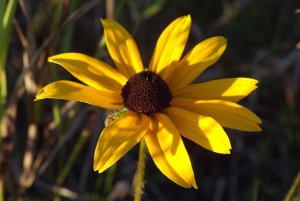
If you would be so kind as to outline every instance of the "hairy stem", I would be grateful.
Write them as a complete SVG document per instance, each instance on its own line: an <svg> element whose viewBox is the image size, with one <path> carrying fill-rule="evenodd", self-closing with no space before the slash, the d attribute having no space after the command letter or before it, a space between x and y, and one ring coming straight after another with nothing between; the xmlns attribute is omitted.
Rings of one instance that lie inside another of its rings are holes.
<svg viewBox="0 0 300 201"><path fill-rule="evenodd" d="M143 191L144 179L145 166L146 158L146 145L144 139L142 139L140 143L139 158L137 172L136 180L135 185L134 197L134 201L141 201L142 191Z"/></svg>

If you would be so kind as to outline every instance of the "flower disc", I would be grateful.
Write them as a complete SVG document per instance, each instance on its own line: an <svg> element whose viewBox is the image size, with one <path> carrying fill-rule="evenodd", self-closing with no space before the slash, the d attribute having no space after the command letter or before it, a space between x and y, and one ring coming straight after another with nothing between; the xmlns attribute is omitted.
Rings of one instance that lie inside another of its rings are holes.
<svg viewBox="0 0 300 201"><path fill-rule="evenodd" d="M150 115L154 113L159 112L168 107L170 102L172 99L172 95L170 90L166 82L157 74L153 72L149 71L142 71L129 79L123 88L121 94L123 98L124 104L129 110L139 113Z"/></svg>

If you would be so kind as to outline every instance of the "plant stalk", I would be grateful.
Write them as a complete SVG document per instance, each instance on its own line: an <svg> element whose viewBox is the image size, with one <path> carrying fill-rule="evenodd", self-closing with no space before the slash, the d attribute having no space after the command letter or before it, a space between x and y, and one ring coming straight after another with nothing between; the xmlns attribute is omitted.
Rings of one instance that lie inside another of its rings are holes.
<svg viewBox="0 0 300 201"><path fill-rule="evenodd" d="M141 201L142 191L143 193L144 179L145 166L146 160L146 145L144 140L143 138L140 142L139 153L139 158L137 170L137 173L135 185L134 197L134 201Z"/></svg>

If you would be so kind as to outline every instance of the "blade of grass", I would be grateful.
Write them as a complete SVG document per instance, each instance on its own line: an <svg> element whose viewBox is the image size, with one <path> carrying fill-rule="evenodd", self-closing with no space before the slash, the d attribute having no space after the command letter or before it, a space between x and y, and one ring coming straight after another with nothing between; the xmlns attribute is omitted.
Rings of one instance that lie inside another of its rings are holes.
<svg viewBox="0 0 300 201"><path fill-rule="evenodd" d="M86 129L82 131L80 136L75 146L70 154L70 155L65 165L57 179L57 184L60 185L62 184L70 171L77 158L77 157L86 143L88 138L89 138L90 134L90 132Z"/></svg>
<svg viewBox="0 0 300 201"><path fill-rule="evenodd" d="M0 19L3 19L4 14L6 6L6 0L0 0Z"/></svg>
<svg viewBox="0 0 300 201"><path fill-rule="evenodd" d="M52 149L47 158L40 167L37 174L38 174L38 176L42 175L52 162L55 158L59 152L59 151L72 136L74 135L81 125L81 124L87 117L87 116L91 110L91 107L87 106L88 107L83 108L76 113L76 117L74 119L71 123L73 126L69 128L69 130L63 135L62 139L57 142L56 146Z"/></svg>
<svg viewBox="0 0 300 201"><path fill-rule="evenodd" d="M74 24L71 24L66 30L61 40L60 41L61 43L59 48L59 52L66 52L71 50L73 37L74 31ZM74 0L70 1L70 4L68 12L71 13L72 13L76 10L77 6L78 8L79 0Z"/></svg>
<svg viewBox="0 0 300 201"><path fill-rule="evenodd" d="M10 0L7 5L6 9L4 10L6 2L7 1L1 0L0 5L0 15L2 20L0 26L0 45L1 43L0 50L0 125L2 125L2 122L5 111L5 108L7 92L6 86L7 88L5 69L7 55L8 51L8 47L10 36L13 19L15 13L18 0ZM3 179L4 175L3 170L4 172L3 167L1 167L0 178L0 201L4 201L4 183ZM2 135L1 130L3 129L0 129L0 148L2 154Z"/></svg>
<svg viewBox="0 0 300 201"><path fill-rule="evenodd" d="M144 19L144 20L149 18L153 16L158 13L162 9L166 2L166 0L155 0L151 2L151 4L146 7L146 9L141 12L141 18Z"/></svg>
<svg viewBox="0 0 300 201"><path fill-rule="evenodd" d="M54 12L50 30L51 33L55 32L55 30L59 27L61 18L62 18L63 9L63 5L64 1L53 1L55 5L55 12ZM53 103L52 110L54 121L58 127L57 131L58 139L58 140L62 138L63 133L61 121L61 118L59 110L59 102L58 100L54 100ZM63 167L64 161L65 152L64 148L59 155L58 169L60 169ZM55 80L59 80L59 76L54 65L51 65L51 71L50 69L51 77ZM56 52L56 47L58 46L57 39L51 46L50 53L51 55L55 53L53 52Z"/></svg>
<svg viewBox="0 0 300 201"><path fill-rule="evenodd" d="M0 122L2 122L2 118L4 114L7 93L6 84L6 78L5 71L6 59L8 51L8 47L10 36L11 29L16 8L18 0L10 0L8 3L6 8L4 12L3 13L3 8L1 8L0 15L3 15L0 28L0 45L1 43L0 50L0 101ZM1 7L5 5L5 1L2 0L0 5ZM0 148L1 146L1 140L0 142Z"/></svg>
<svg viewBox="0 0 300 201"><path fill-rule="evenodd" d="M108 195L111 190L113 185L113 181L115 177L115 173L117 165L115 164L109 168L106 176L104 186L104 190L105 194L107 194Z"/></svg>
<svg viewBox="0 0 300 201"><path fill-rule="evenodd" d="M77 146L80 140L76 145L71 154L71 156L65 164L66 153L66 149L63 147L60 151L58 163L58 169L63 171L58 175L57 180L57 184L60 185L62 184L70 170L78 154L77 152ZM56 53L58 47L60 50L63 46L64 50L62 51L69 51L71 44L73 36L74 25L69 26L61 39L59 43L54 43L50 52L51 55ZM53 20L51 26L50 32L53 33L58 28L60 24L60 20L62 19L62 13L65 11L62 9L66 8L62 5L66 2L64 1L56 1L56 7ZM59 101L54 99L52 111L53 110L54 121L58 127L58 140L62 139L63 133L61 118L59 108ZM73 13L76 8L78 4L78 1L71 1L69 6L68 13ZM59 76L56 70L52 64L51 66L51 75L55 80L59 80ZM57 193L54 197L53 201L59 201L62 199Z"/></svg>
<svg viewBox="0 0 300 201"><path fill-rule="evenodd" d="M13 93L9 101L9 103L13 102L13 100L17 97L21 95L17 93L21 87L22 87L25 75L30 71L32 70L32 68L36 63L43 52L59 34L61 34L66 28L68 26L76 21L83 15L89 11L102 1L103 0L92 0L87 2L78 9L67 18L58 29L47 38L42 44L32 57L28 68L23 70L16 82L15 88Z"/></svg>
<svg viewBox="0 0 300 201"><path fill-rule="evenodd" d="M86 143L90 135L89 131L86 129L82 131L80 136L68 159L65 164L56 181L58 186L62 185L65 180L65 179L70 172L79 154ZM60 195L56 194L54 198L54 201L59 201L60 199Z"/></svg>
<svg viewBox="0 0 300 201"><path fill-rule="evenodd" d="M296 177L293 183L286 196L284 200L285 201L292 201L296 193L297 189L299 189L300 183L300 172L299 172Z"/></svg>
<svg viewBox="0 0 300 201"><path fill-rule="evenodd" d="M4 201L4 193L3 190L4 192L3 181L3 176L0 175L0 200L3 201Z"/></svg>

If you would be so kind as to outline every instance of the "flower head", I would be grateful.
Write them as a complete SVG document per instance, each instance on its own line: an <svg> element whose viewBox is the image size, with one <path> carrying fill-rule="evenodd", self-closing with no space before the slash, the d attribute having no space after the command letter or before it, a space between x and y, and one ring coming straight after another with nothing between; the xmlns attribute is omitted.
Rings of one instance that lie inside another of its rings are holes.
<svg viewBox="0 0 300 201"><path fill-rule="evenodd" d="M53 98L57 99L74 100L109 109L120 109L125 107L130 111L103 129L97 144L94 157L94 171L102 172L111 166L143 138L154 162L163 174L179 185L187 188L192 187L197 188L190 159L183 142L182 137L189 139L203 147L216 153L229 154L231 147L229 139L222 127L246 131L261 131L259 125L261 121L253 112L236 103L253 91L256 87L257 81L249 78L233 78L214 80L196 84L190 84L196 78L208 67L215 63L222 55L226 47L227 42L224 37L213 37L205 40L198 44L183 57L182 56L189 33L191 22L190 16L184 16L175 20L163 31L158 40L149 66L145 69L135 42L129 33L119 24L111 19L102 20L108 50L115 64L117 70L105 63L94 58L78 53L66 53L50 57L49 61L59 64L86 85L68 81L57 81L46 86L37 94L36 99Z"/></svg>

